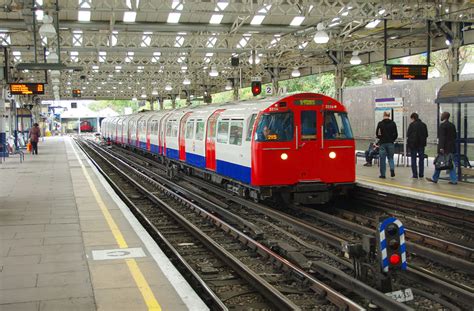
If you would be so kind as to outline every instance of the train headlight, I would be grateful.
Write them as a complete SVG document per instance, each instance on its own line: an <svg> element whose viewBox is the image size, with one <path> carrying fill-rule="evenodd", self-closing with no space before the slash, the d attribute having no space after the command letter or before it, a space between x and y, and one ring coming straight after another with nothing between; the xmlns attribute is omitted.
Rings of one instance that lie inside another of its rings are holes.
<svg viewBox="0 0 474 311"><path fill-rule="evenodd" d="M283 160L287 160L288 159L288 155L286 153L282 153L281 155L281 159Z"/></svg>
<svg viewBox="0 0 474 311"><path fill-rule="evenodd" d="M329 158L334 159L336 158L336 153L333 151L332 150L329 154Z"/></svg>

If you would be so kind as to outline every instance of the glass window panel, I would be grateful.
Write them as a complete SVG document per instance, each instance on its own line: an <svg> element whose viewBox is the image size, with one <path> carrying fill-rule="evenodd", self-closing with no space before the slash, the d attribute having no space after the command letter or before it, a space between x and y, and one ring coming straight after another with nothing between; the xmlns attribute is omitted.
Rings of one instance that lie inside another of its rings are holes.
<svg viewBox="0 0 474 311"><path fill-rule="evenodd" d="M324 139L353 139L353 136L349 120L346 113L337 112L329 111L325 111L324 134Z"/></svg>
<svg viewBox="0 0 474 311"><path fill-rule="evenodd" d="M316 111L301 111L301 138L304 140L309 140L316 139L317 128L316 119Z"/></svg>
<svg viewBox="0 0 474 311"><path fill-rule="evenodd" d="M229 137L229 132L228 134L229 126L229 121L225 120L226 121L219 121L218 124L217 138L217 142L225 144L227 144Z"/></svg>
<svg viewBox="0 0 474 311"><path fill-rule="evenodd" d="M204 132L205 124L203 120L197 120L196 125L196 129L195 140L203 140L204 136Z"/></svg>
<svg viewBox="0 0 474 311"><path fill-rule="evenodd" d="M242 143L243 129L243 120L232 120L230 124L230 134L229 143L233 145L241 145Z"/></svg>
<svg viewBox="0 0 474 311"><path fill-rule="evenodd" d="M279 113L263 114L259 122L255 135L256 141L275 141L279 142L284 141L291 141L293 138L294 125L292 112L282 112L284 113Z"/></svg>
<svg viewBox="0 0 474 311"><path fill-rule="evenodd" d="M256 118L256 114L252 114L252 115L249 120L247 130L246 140L249 141L251 140L253 128Z"/></svg>
<svg viewBox="0 0 474 311"><path fill-rule="evenodd" d="M194 129L194 125L195 121L193 120L189 120L186 125L186 139L193 139Z"/></svg>

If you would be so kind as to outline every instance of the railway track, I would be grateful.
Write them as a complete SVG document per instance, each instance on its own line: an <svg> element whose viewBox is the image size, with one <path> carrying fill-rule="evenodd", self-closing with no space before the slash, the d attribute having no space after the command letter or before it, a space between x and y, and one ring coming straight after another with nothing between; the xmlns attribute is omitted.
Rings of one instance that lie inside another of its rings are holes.
<svg viewBox="0 0 474 311"><path fill-rule="evenodd" d="M422 268L411 266L410 271L405 277L410 280L428 284L429 288L443 293L453 301L459 298L459 301L468 305L473 297L472 292L472 288L445 278L437 274ZM180 176L181 178L194 185L195 191L200 192L200 195L206 195L202 189L206 189L206 191L211 191L214 195L217 194L222 197L218 199L207 194L208 198L212 198L228 208L228 204L222 202L226 200L232 201L240 206L249 206L255 204L234 196L221 189L217 188L206 183L187 176ZM314 233L322 241L340 249L343 251L347 251L351 244L349 241L345 241L337 236L330 233L325 234L320 231ZM147 159L134 153L125 151L129 155L133 155L136 161L140 162L153 168L156 164L153 160ZM287 217L285 221L289 222L291 226L295 226L304 230L311 226L297 224L294 220L293 223ZM461 245L453 245L448 246L460 255L463 255L458 251L466 248ZM269 209L266 214L278 217L284 217L277 211ZM364 234L368 233L368 228L360 226L357 228ZM436 243L445 243L438 239L434 239ZM347 228L347 224L341 219L342 225ZM258 219L258 216L253 215L254 219ZM433 240L425 236L424 239ZM201 186L201 190L196 188ZM447 257L452 259L452 255ZM335 219L331 218L332 223ZM373 230L369 231L373 234ZM357 224L352 225L357 226Z"/></svg>
<svg viewBox="0 0 474 311"><path fill-rule="evenodd" d="M181 262L181 266L187 266L185 275L192 274L194 283L199 283L199 287L204 289L206 301L211 301L210 305L221 308L233 308L244 305L253 308L292 310L305 309L331 309L335 307L350 310L363 310L361 306L310 275L258 242L183 196L175 189L171 189L157 182L120 159L89 143L80 142L83 148L94 160L96 164L120 192L121 196L127 198L126 202L134 206L135 212L148 229L154 228L154 237L159 236L167 242L160 242L171 245ZM214 257L203 260L202 256L208 256L212 253ZM196 265L204 262L208 263L205 268ZM219 279L206 279L213 274ZM193 248L197 250L197 256L191 255L196 253Z"/></svg>

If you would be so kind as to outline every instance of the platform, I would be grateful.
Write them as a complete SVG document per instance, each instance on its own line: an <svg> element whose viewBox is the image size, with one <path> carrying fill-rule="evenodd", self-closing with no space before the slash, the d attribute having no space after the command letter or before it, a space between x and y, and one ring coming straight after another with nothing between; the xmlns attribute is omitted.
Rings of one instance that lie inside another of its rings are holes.
<svg viewBox="0 0 474 311"><path fill-rule="evenodd" d="M387 164L387 179L379 179L379 168L376 163L371 167L364 167L365 159L359 158L356 166L357 184L363 187L421 200L424 200L458 208L474 211L474 184L461 182L456 185L449 184L447 180L440 179L437 184L430 182L423 178L416 179L412 178L411 167L407 167L402 165L395 167L396 176L392 178ZM427 167L425 165L425 177L431 177L434 171L433 160L429 158ZM443 171L440 178L448 177Z"/></svg>
<svg viewBox="0 0 474 311"><path fill-rule="evenodd" d="M39 143L39 155L35 156L26 153L23 164L15 155L0 165L0 311L16 310L207 310L205 305L143 228L96 170L88 163L83 154L68 137L50 137Z"/></svg>

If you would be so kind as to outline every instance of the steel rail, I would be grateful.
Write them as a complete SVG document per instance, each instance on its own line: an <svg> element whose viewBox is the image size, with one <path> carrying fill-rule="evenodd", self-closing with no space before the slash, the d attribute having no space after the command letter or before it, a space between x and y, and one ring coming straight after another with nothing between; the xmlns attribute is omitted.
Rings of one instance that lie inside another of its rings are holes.
<svg viewBox="0 0 474 311"><path fill-rule="evenodd" d="M361 306L310 275L263 245L244 233L240 231L198 206L192 202L167 188L138 170L130 166L123 161L110 154L109 155L133 172L143 180L155 186L164 192L176 198L182 203L203 215L223 230L233 236L245 245L265 258L267 258L283 270L305 279L309 282L311 288L339 307L349 310L365 310ZM260 277L256 275L245 265L241 264L243 267L236 266L236 270L241 268L252 274L245 277L250 279L249 282L254 278L260 279L254 287L258 288L264 284L268 284L262 290L262 294L271 301L275 302L276 299L283 298L282 304L286 304L285 301L287 298ZM111 162L101 155L99 155L120 173L123 177L127 179L138 189L159 205L167 206L167 204L150 192ZM171 208L170 213L185 225L188 221ZM221 246L214 242L213 247L216 250L222 250L226 252ZM201 232L204 236L200 236L205 244L210 238ZM229 252L228 255L223 256L222 261L234 257ZM398 308L403 305L393 301ZM196 227L192 224L189 224L191 228ZM293 302L288 302L294 306ZM237 262L241 261L235 258Z"/></svg>

